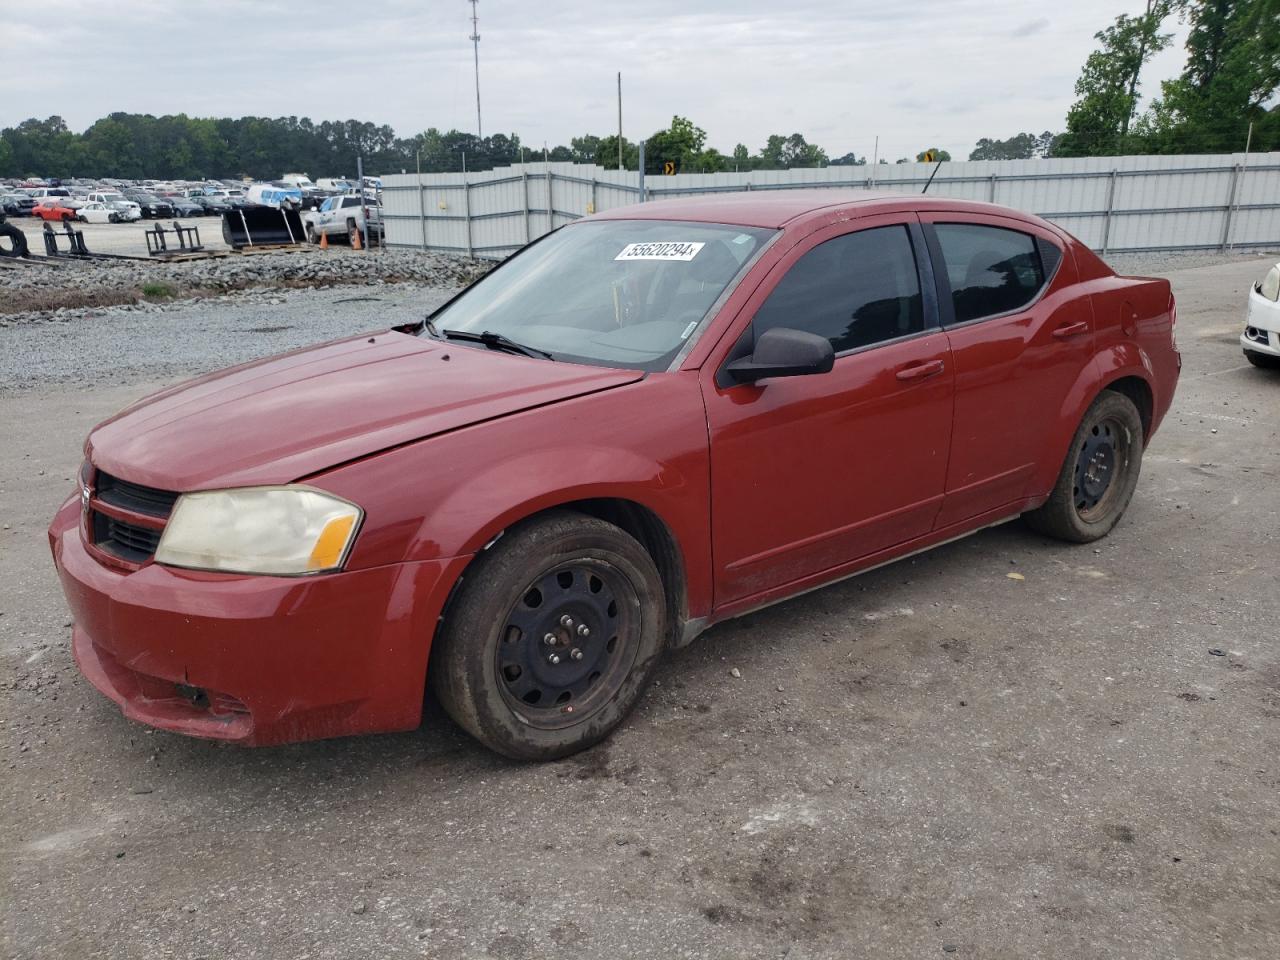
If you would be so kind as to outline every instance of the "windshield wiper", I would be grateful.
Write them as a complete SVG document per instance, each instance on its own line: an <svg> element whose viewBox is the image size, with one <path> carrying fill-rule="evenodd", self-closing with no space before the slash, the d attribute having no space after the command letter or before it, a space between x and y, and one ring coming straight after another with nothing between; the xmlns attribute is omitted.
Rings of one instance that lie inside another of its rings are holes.
<svg viewBox="0 0 1280 960"><path fill-rule="evenodd" d="M549 360L555 359L552 353L518 343L502 334L486 330L479 333L452 329L445 329L437 333L434 324L427 320L427 329L432 334L446 339L480 343L490 349L531 357L539 357Z"/></svg>

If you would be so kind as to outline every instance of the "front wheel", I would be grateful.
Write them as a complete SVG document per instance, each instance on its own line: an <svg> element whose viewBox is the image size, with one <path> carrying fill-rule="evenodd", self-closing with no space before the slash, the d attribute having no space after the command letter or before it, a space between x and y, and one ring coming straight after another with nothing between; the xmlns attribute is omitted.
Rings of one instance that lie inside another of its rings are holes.
<svg viewBox="0 0 1280 960"><path fill-rule="evenodd" d="M1119 520L1130 502L1138 480L1144 443L1144 433L1141 417L1134 403L1124 395L1108 390L1099 395L1086 413L1076 433L1054 489L1044 505L1024 515L1030 526L1039 532L1066 541L1081 543L1094 541L1108 534Z"/></svg>
<svg viewBox="0 0 1280 960"><path fill-rule="evenodd" d="M662 580L652 558L636 540L611 523L569 511L556 511L512 528L468 569L439 630L431 655L430 682L444 708L459 725L495 752L520 760L551 760L570 755L603 739L622 722L641 696L664 649L667 624Z"/></svg>

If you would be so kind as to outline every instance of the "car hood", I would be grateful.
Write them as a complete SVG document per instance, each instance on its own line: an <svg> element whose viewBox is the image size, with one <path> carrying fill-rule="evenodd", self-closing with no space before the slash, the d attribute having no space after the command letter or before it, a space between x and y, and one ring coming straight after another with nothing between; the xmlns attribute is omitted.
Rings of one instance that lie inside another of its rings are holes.
<svg viewBox="0 0 1280 960"><path fill-rule="evenodd" d="M144 398L92 430L85 447L96 467L133 482L163 489L183 491L241 485L286 483L382 450L522 411L638 381L643 373L526 358L389 331L337 341L221 371Z"/></svg>

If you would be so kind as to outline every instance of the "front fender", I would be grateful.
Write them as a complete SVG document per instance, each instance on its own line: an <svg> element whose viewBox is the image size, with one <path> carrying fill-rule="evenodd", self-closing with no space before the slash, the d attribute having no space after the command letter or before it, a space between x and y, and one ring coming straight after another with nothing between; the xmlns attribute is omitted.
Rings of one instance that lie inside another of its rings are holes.
<svg viewBox="0 0 1280 960"><path fill-rule="evenodd" d="M683 560L690 615L699 616L709 610L711 599L710 497L708 441L704 410L694 373L653 375L620 389L607 390L474 425L381 453L309 479L311 483L364 506L367 516L347 565L351 569L393 563L473 555L511 524L541 511L583 499L615 499L643 506L664 524Z"/></svg>
<svg viewBox="0 0 1280 960"><path fill-rule="evenodd" d="M433 530L434 537L419 536L419 545L438 541L438 531L444 526L457 531L459 536L440 545L456 554L474 553L512 524L535 513L578 500L608 498L631 501L650 509L671 529L671 523L664 515L663 492L671 493L693 482L675 465L661 463L621 447L589 447L565 444L525 453L494 464L457 489L423 520L423 533Z"/></svg>

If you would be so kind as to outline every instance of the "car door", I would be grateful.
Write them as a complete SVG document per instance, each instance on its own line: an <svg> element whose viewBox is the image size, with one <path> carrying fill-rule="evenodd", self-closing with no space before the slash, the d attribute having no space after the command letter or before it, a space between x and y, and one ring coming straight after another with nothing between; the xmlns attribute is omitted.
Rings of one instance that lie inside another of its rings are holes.
<svg viewBox="0 0 1280 960"><path fill-rule="evenodd" d="M946 336L937 327L935 294L922 232L914 216L869 217L824 228L800 241L770 272L745 306L726 339L734 345L704 365L702 381L710 434L712 525L717 607L730 604L841 566L929 532L942 501L952 412L952 377ZM723 373L723 363L749 352L754 338L777 326L805 330L830 338L837 356L829 373L736 384Z"/></svg>
<svg viewBox="0 0 1280 960"><path fill-rule="evenodd" d="M1035 493L1027 489L1044 446L1044 437L1055 431L1067 396L1093 358L1093 325L1091 308L1073 294L1074 263L1064 256L1060 239L1037 225L1011 218L938 212L920 215L933 256L941 317L955 365L955 419L944 506L938 520L939 527L1018 510L1020 500Z"/></svg>

